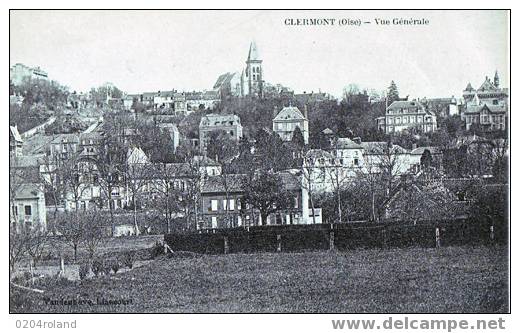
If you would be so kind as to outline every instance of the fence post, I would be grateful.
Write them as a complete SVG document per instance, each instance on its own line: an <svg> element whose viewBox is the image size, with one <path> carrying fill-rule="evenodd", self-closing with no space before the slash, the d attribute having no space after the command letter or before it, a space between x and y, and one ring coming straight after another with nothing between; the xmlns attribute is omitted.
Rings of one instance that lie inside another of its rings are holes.
<svg viewBox="0 0 520 333"><path fill-rule="evenodd" d="M224 236L224 254L228 254L229 250L228 237L226 236Z"/></svg>
<svg viewBox="0 0 520 333"><path fill-rule="evenodd" d="M64 255L60 256L60 275L63 275L64 273L64 260L63 256Z"/></svg>
<svg viewBox="0 0 520 333"><path fill-rule="evenodd" d="M277 252L281 252L282 246L281 235L279 234L277 234Z"/></svg>
<svg viewBox="0 0 520 333"><path fill-rule="evenodd" d="M494 227L492 224L490 227L490 239L492 243L494 240Z"/></svg>
<svg viewBox="0 0 520 333"><path fill-rule="evenodd" d="M333 225L331 222L330 226L329 241L329 250L334 250L334 240L335 242L334 235Z"/></svg>
<svg viewBox="0 0 520 333"><path fill-rule="evenodd" d="M438 227L436 228L435 229L435 236L436 246L438 249L441 245L440 240L440 231Z"/></svg>

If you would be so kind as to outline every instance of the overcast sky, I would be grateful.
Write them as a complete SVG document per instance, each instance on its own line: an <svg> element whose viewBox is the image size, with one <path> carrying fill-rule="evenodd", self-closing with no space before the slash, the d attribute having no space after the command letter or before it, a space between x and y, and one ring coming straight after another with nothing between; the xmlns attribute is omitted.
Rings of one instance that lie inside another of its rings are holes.
<svg viewBox="0 0 520 333"><path fill-rule="evenodd" d="M231 71L241 71L246 61L250 40L255 40L263 62L264 78L269 83L281 83L299 92L320 90L338 96L347 84L355 83L362 87L384 90L394 79L402 96L421 97L439 97L460 96L467 83L479 86L486 75L492 76L497 69L504 85L508 82L508 18L505 11L241 11L10 11L10 64L21 63L32 66L40 66L49 73L49 77L78 91L86 91L105 82L111 82L128 93L174 89L181 90L211 89L219 74ZM355 26L288 26L283 23L286 18L346 18L372 21L371 25ZM376 26L374 18L427 18L431 24L425 26Z"/></svg>

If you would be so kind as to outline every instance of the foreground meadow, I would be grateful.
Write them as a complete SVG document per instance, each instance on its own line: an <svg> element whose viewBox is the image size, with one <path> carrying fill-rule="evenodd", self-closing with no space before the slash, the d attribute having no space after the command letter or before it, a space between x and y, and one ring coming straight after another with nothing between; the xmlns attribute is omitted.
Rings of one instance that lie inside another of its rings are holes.
<svg viewBox="0 0 520 333"><path fill-rule="evenodd" d="M263 253L248 254L204 255L181 253L160 256L147 264L124 273L90 278L82 281L60 281L41 286L44 292L39 293L11 288L11 312L250 312L325 312L348 313L405 312L427 313L508 312L508 256L506 247L447 247L436 249L414 248L377 250L358 250L345 252Z"/></svg>

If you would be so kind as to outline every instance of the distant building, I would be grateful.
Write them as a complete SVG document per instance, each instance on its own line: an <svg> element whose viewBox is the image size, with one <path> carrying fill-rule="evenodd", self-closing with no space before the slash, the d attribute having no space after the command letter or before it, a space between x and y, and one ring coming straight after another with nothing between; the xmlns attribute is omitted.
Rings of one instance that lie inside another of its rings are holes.
<svg viewBox="0 0 520 333"><path fill-rule="evenodd" d="M303 136L305 144L308 144L309 136L309 132L307 112L307 108L305 107L303 115L297 107L290 106L288 107L284 107L279 113L275 114L273 121L273 131L279 135L284 141L291 141L293 136L294 131L298 126ZM274 112L276 113L276 108Z"/></svg>
<svg viewBox="0 0 520 333"><path fill-rule="evenodd" d="M221 100L219 91L216 90L197 92L186 92L186 107L188 112L195 111L202 109L209 110L213 110L218 104Z"/></svg>
<svg viewBox="0 0 520 333"><path fill-rule="evenodd" d="M312 213L308 203L309 198L307 189L302 184L302 180L300 175L296 175L290 172L281 172L279 175L282 183L279 185L293 195L295 205L283 211L279 211L268 216L267 221L262 221L259 211L253 208L240 200L245 195L245 182L248 176L241 174L228 175L227 180L227 186L224 188L223 178L219 176L208 177L201 190L202 200L201 219L196 227L199 229L211 229L220 228L243 227L261 225L304 224L313 223ZM316 223L322 223L321 208L315 208Z"/></svg>
<svg viewBox="0 0 520 333"><path fill-rule="evenodd" d="M171 123L159 123L158 126L162 131L167 133L172 141L173 147L175 151L179 145L180 139L180 133L176 125Z"/></svg>
<svg viewBox="0 0 520 333"><path fill-rule="evenodd" d="M15 156L21 156L22 154L23 142L22 138L19 133L17 126L9 126L9 149L10 157Z"/></svg>
<svg viewBox="0 0 520 333"><path fill-rule="evenodd" d="M303 93L299 94L294 94L294 98L299 104L306 105L311 104L315 104L330 100L331 98L329 94L320 92L315 93L315 92L308 93L304 91Z"/></svg>
<svg viewBox="0 0 520 333"><path fill-rule="evenodd" d="M461 112L462 105L463 105L462 101L453 96L448 98L431 98L425 99L427 98L422 99L421 102L425 106L427 110L431 111L438 116L443 117L460 116Z"/></svg>
<svg viewBox="0 0 520 333"><path fill-rule="evenodd" d="M388 134L402 132L402 131L416 129L422 132L433 132L437 130L437 125L436 116L430 111L426 110L424 106L418 101L394 101L386 110L385 116L377 118L378 129L383 131Z"/></svg>
<svg viewBox="0 0 520 333"><path fill-rule="evenodd" d="M15 85L20 85L26 79L39 79L48 80L48 76L47 72L43 70L39 67L30 67L20 63L18 63L10 67L10 81Z"/></svg>
<svg viewBox="0 0 520 333"><path fill-rule="evenodd" d="M408 172L411 166L410 161L410 152L402 147L401 146L385 142L361 142L360 144L363 148L364 166L363 170L368 173L379 173L387 171L391 168L392 176L400 175Z"/></svg>
<svg viewBox="0 0 520 333"><path fill-rule="evenodd" d="M199 126L199 143L202 152L206 149L211 137L211 133L215 132L219 132L224 133L228 136L228 138L237 142L242 136L242 131L243 129L241 124L240 119L237 115L227 114L209 114L202 117Z"/></svg>
<svg viewBox="0 0 520 333"><path fill-rule="evenodd" d="M9 213L11 225L16 232L24 230L36 230L46 231L46 211L44 187L40 175L39 165L40 161L43 156L38 155L30 156L21 155L19 156L10 156L10 176L9 183L10 211Z"/></svg>
<svg viewBox="0 0 520 333"><path fill-rule="evenodd" d="M463 92L463 96L466 103L462 117L465 122L466 130L470 130L472 126L478 126L484 130L505 130L507 124L509 104L508 105L509 91L507 88L500 88L500 85L498 73L495 74L493 83L487 76L482 85L476 90L469 84Z"/></svg>
<svg viewBox="0 0 520 333"><path fill-rule="evenodd" d="M221 97L224 98L228 96L240 97L242 93L242 88L241 83L242 81L241 76L238 72L232 73L227 72L219 76L213 87L213 90L218 91Z"/></svg>
<svg viewBox="0 0 520 333"><path fill-rule="evenodd" d="M27 230L33 230L35 229L45 231L47 227L46 224L46 210L44 188L43 184L39 183L23 183L18 186L16 185L14 198L11 202L11 223L15 230L19 232L24 229Z"/></svg>

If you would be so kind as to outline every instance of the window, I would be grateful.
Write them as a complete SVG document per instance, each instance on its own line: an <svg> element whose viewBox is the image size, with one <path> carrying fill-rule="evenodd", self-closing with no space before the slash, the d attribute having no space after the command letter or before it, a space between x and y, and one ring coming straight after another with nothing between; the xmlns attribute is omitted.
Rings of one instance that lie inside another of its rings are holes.
<svg viewBox="0 0 520 333"><path fill-rule="evenodd" d="M403 123L408 123L409 122L408 117L409 116L405 116L403 119Z"/></svg>
<svg viewBox="0 0 520 333"><path fill-rule="evenodd" d="M227 210L227 201L228 200L224 199L223 198L222 203L223 210Z"/></svg>
<svg viewBox="0 0 520 333"><path fill-rule="evenodd" d="M493 105L498 105L498 100L494 99L496 100L493 100Z"/></svg>
<svg viewBox="0 0 520 333"><path fill-rule="evenodd" d="M294 208L298 208L298 197L295 197L294 200Z"/></svg>
<svg viewBox="0 0 520 333"><path fill-rule="evenodd" d="M401 123L401 119L402 118L398 117L396 119L396 124L400 124Z"/></svg>
<svg viewBox="0 0 520 333"><path fill-rule="evenodd" d="M217 211L218 209L218 200L214 199L212 201L211 199L211 204L210 211Z"/></svg>
<svg viewBox="0 0 520 333"><path fill-rule="evenodd" d="M217 217L213 216L212 218L211 216L211 228L215 228L214 229L218 227Z"/></svg>
<svg viewBox="0 0 520 333"><path fill-rule="evenodd" d="M229 204L229 210L234 211L235 209L235 199L230 199Z"/></svg>
<svg viewBox="0 0 520 333"><path fill-rule="evenodd" d="M30 205L25 205L24 208L24 212L26 216L31 216L32 214L32 206Z"/></svg>
<svg viewBox="0 0 520 333"><path fill-rule="evenodd" d="M388 124L392 124L393 122L393 118L388 118Z"/></svg>
<svg viewBox="0 0 520 333"><path fill-rule="evenodd" d="M354 165L358 166L359 165L359 161L358 158L354 158Z"/></svg>

